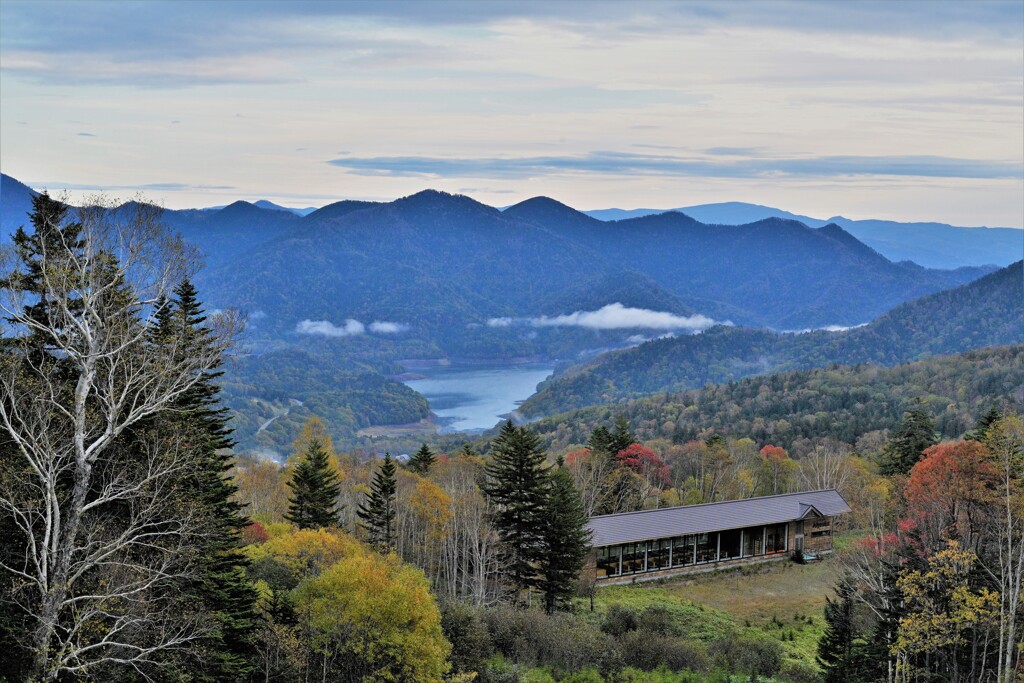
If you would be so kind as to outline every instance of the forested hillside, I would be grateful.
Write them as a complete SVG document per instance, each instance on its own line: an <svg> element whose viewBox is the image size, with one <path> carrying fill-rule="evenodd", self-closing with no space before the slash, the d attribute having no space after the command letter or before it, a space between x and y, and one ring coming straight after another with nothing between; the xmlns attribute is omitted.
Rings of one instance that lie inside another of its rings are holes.
<svg viewBox="0 0 1024 683"><path fill-rule="evenodd" d="M575 407L615 401L661 391L677 391L785 369L820 367L833 363L873 363L891 365L937 354L1024 341L1024 288L1021 261L969 284L903 304L866 326L838 332L819 331L800 334L782 334L763 330L717 327L698 335L655 340L630 349L608 353L586 364L573 367L545 382L519 410L526 417L548 415Z"/></svg>
<svg viewBox="0 0 1024 683"><path fill-rule="evenodd" d="M385 376L403 372L396 362L405 359L444 359L505 362L532 357L572 363L668 333L685 334L725 321L781 329L864 323L910 298L973 280L985 269L934 270L889 261L834 225L813 229L795 221L771 219L740 226L710 226L676 213L605 223L542 196L501 211L463 196L427 190L392 202L341 201L305 215L240 201L215 209L162 211L162 222L201 250L206 264L194 277L213 309L239 309L248 316L248 330L236 349L242 359L226 368L227 399L235 414L240 444L281 450L294 439L308 402L320 406L334 436L347 440L361 426L415 422L425 415L423 400ZM634 356L612 356L606 368L634 357L636 365L612 386L588 371L563 391L555 383L524 409L531 416L602 400L738 377L779 367L794 367L775 335L731 329L713 330L699 338L657 342ZM6 231L21 223L34 191L4 175L0 214ZM711 344L717 348L699 352L692 362L651 352L676 345ZM842 352L820 350L802 338L797 345L825 359L805 363L860 360ZM885 363L906 359L886 349L894 343L878 338L869 345ZM359 398L368 381L385 395L380 399ZM968 345L1013 341L978 337L964 340ZM919 345L950 351L928 334ZM126 216L136 207L129 202L115 212ZM688 363L695 373L678 377Z"/></svg>
<svg viewBox="0 0 1024 683"><path fill-rule="evenodd" d="M625 417L640 439L666 439L679 444L715 433L732 438L750 438L759 443L771 443L791 449L798 443L828 437L853 445L866 434L892 428L906 409L920 399L923 408L934 417L938 433L945 438L956 438L968 431L980 416L991 408L1018 409L1024 405L1024 346L1017 345L972 351L885 368L874 365L842 366L771 374L680 393L664 393L615 405L593 406L541 420L531 425L555 449L585 442L595 426L608 423L616 416Z"/></svg>

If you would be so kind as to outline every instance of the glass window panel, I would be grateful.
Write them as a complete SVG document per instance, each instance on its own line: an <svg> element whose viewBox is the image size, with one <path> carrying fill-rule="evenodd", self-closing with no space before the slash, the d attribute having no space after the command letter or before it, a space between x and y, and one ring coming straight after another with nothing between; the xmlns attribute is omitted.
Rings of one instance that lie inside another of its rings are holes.
<svg viewBox="0 0 1024 683"><path fill-rule="evenodd" d="M736 559L740 557L740 530L728 530L720 533L720 560Z"/></svg>
<svg viewBox="0 0 1024 683"><path fill-rule="evenodd" d="M764 544L763 542L764 526L746 528L744 531L744 556L751 557L763 555L764 551Z"/></svg>

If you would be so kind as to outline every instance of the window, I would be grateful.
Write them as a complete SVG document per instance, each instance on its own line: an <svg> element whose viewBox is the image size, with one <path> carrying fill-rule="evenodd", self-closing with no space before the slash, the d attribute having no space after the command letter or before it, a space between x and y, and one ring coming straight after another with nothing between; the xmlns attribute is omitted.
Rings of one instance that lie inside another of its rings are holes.
<svg viewBox="0 0 1024 683"><path fill-rule="evenodd" d="M635 573L645 571L645 555L646 543L639 543L637 544L627 544L622 546L622 570L623 574Z"/></svg>
<svg viewBox="0 0 1024 683"><path fill-rule="evenodd" d="M740 557L741 534L739 529L720 532L720 553L719 560L736 559Z"/></svg>
<svg viewBox="0 0 1024 683"><path fill-rule="evenodd" d="M718 556L718 533L706 533L696 535L697 549L697 562L699 563L716 561Z"/></svg>
<svg viewBox="0 0 1024 683"><path fill-rule="evenodd" d="M669 554L670 540L664 540L648 541L648 552L647 571L654 571L660 569L668 568Z"/></svg>
<svg viewBox="0 0 1024 683"><path fill-rule="evenodd" d="M788 524L778 524L776 525L768 526L766 530L766 545L765 550L766 554L771 554L787 551L788 533Z"/></svg>
<svg viewBox="0 0 1024 683"><path fill-rule="evenodd" d="M680 537L673 539L673 544L672 565L675 567L688 565L693 563L694 559L694 549L695 537L689 534L688 536Z"/></svg>
<svg viewBox="0 0 1024 683"><path fill-rule="evenodd" d="M619 546L599 547L597 558L597 577L614 576L619 573L619 562L621 547Z"/></svg>
<svg viewBox="0 0 1024 683"><path fill-rule="evenodd" d="M743 535L744 549L743 553L744 557L750 557L759 556L764 554L764 526L746 528Z"/></svg>

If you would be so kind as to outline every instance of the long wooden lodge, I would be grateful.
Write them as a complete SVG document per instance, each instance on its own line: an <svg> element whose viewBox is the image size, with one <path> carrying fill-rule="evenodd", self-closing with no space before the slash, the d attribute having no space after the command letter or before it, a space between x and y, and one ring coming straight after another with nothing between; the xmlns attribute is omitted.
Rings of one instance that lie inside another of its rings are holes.
<svg viewBox="0 0 1024 683"><path fill-rule="evenodd" d="M789 557L794 552L818 554L832 551L833 518L852 510L835 488L721 502L598 516L590 518L598 584L652 579L687 572L707 571L737 565Z"/></svg>

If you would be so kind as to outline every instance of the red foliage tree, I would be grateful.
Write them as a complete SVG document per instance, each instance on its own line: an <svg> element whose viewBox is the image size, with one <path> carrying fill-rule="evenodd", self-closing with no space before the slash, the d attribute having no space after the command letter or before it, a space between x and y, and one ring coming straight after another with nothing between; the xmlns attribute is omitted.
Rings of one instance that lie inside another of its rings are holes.
<svg viewBox="0 0 1024 683"><path fill-rule="evenodd" d="M975 441L959 441L939 444L925 450L922 458L912 469L904 489L907 519L913 522L927 549L936 550L944 546L947 540L958 540L962 546L976 550L985 509L993 500L998 480L998 475L985 445Z"/></svg>
<svg viewBox="0 0 1024 683"><path fill-rule="evenodd" d="M661 457L648 448L635 443L617 453L616 458L618 462L644 477L650 482L659 486L666 486L670 482L669 469Z"/></svg>

